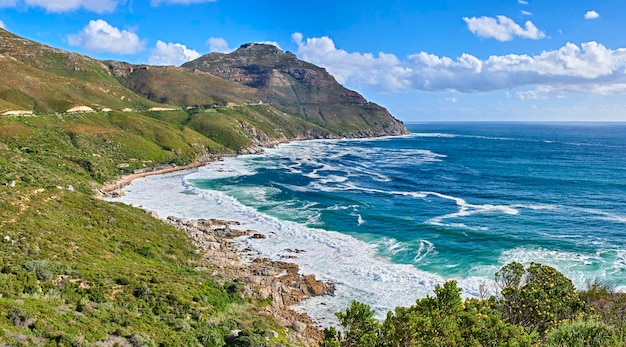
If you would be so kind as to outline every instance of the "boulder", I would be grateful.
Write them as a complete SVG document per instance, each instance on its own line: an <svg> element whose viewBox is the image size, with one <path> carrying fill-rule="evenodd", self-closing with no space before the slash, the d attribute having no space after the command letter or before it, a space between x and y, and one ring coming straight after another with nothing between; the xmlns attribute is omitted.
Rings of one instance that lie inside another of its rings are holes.
<svg viewBox="0 0 626 347"><path fill-rule="evenodd" d="M292 325L292 326L295 331L300 333L306 330L307 326L306 324L299 321L294 321Z"/></svg>

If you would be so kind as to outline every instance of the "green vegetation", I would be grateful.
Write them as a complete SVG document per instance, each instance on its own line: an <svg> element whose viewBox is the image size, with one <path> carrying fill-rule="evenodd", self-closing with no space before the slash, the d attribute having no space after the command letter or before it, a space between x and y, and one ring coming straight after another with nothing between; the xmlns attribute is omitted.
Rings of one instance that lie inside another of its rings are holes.
<svg viewBox="0 0 626 347"><path fill-rule="evenodd" d="M125 340L133 345L154 345L171 346L194 345L221 346L232 330L246 330L265 343L272 330L280 331L272 320L255 313L254 304L239 293L239 285L205 270L196 270L203 264L198 253L183 233L156 220L147 214L122 204L107 203L80 193L56 189L14 188L0 188L1 200L15 209L4 215L1 229L3 240L0 250L0 340L13 345L92 345L97 341Z"/></svg>
<svg viewBox="0 0 626 347"><path fill-rule="evenodd" d="M434 347L453 346L547 346L551 347L598 346L626 346L626 322L624 314L626 310L626 293L616 293L608 286L595 283L577 293L570 280L551 267L533 263L526 270L520 263L512 263L502 268L496 275L496 281L501 290L499 295L484 299L462 299L455 280L436 286L435 296L418 299L413 307L397 307L394 312L389 312L385 320L381 323L374 319L374 313L369 306L355 301L345 312L336 313L344 333L334 328L325 329L322 347L364 346L430 346Z"/></svg>
<svg viewBox="0 0 626 347"><path fill-rule="evenodd" d="M172 163L186 164L203 155L228 152L227 148L175 120L182 119L176 112L162 114L172 123L130 111L0 118L0 345L88 346L99 341L108 345L159 346L209 345L257 346L287 344L283 330L272 318L257 314L257 303L241 294L242 284L218 274L206 263L184 233L131 206L108 203L93 197L95 189L105 181L134 169ZM231 336L233 329L242 331L238 337Z"/></svg>

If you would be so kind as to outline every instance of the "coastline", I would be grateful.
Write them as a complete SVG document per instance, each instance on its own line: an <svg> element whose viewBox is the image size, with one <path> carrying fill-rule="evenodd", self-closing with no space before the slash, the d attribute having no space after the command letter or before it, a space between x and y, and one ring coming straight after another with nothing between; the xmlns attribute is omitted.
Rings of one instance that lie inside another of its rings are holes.
<svg viewBox="0 0 626 347"><path fill-rule="evenodd" d="M317 346L323 339L322 326L305 312L298 312L290 308L301 303L304 299L316 296L333 295L334 289L333 284L320 281L313 275L300 274L298 263L279 261L253 255L236 247L232 239L246 237L254 239L265 239L265 235L254 230L239 230L235 227L241 224L237 221L229 221L213 219L192 219L169 216L164 219L148 209L138 206L156 218L186 233L190 239L202 254L203 261L213 269L205 268L206 271L213 270L215 275L221 275L232 281L244 281L244 294L266 304L259 313L273 316L285 330L290 340L308 346ZM202 157L187 165L169 167L124 175L112 182L105 183L97 192L97 197L101 199L125 196L123 189L131 184L136 179L196 169L233 155L222 154L222 155ZM254 153L262 153L262 149Z"/></svg>
<svg viewBox="0 0 626 347"><path fill-rule="evenodd" d="M330 230L303 228L300 224L280 221L270 216L259 214L228 197L212 193L188 194L191 188L181 184L181 177L204 171L204 166L219 176L236 172L241 168L230 166L238 157L275 150L277 145L285 143L300 146L300 142L381 140L407 136L406 135L365 138L301 139L277 143L264 147L255 147L254 151L217 157L200 166L171 168L166 171L154 171L146 174L123 177L123 183L109 185L118 189L102 198L113 199L145 210L162 220L171 215L197 221L204 218L241 223L242 228L265 235L268 240L249 237L242 237L232 240L240 257L252 263L252 258L266 258L272 261L294 263L305 274L315 274L322 282L331 283L335 287L333 295L309 296L300 303L292 303L292 309L298 312L306 312L321 334L321 328L338 324L334 313L345 309L354 299L371 305L381 320L392 307L410 305L416 298L428 295L443 280L438 276L423 272L407 264L395 264L384 258L379 258L370 245L351 236ZM190 208L185 204L181 205L177 199L181 197L185 199L194 195L197 205ZM146 199L136 200L137 192L150 192ZM137 178L142 178L125 192L121 189ZM370 264L367 270L353 272L363 264ZM352 280L369 282L364 291L359 283ZM188 173L174 173L188 168ZM206 210L207 205L213 206L210 211ZM173 197L164 200L163 195Z"/></svg>
<svg viewBox="0 0 626 347"><path fill-rule="evenodd" d="M260 309L259 313L272 316L278 321L292 341L302 343L306 346L317 346L323 338L323 334L319 326L311 319L307 313L301 313L291 310L291 306L300 304L303 299L314 296L332 295L334 287L316 279L314 275L304 275L299 273L299 266L294 263L272 260L260 257L252 257L237 248L232 241L234 238L245 237L257 239L262 239L266 236L253 230L240 230L236 227L240 225L237 221L228 221L212 219L191 219L169 216L164 222L173 226L187 234L198 249L202 251L202 259L212 268L204 268L205 272L212 270L215 275L222 275L228 280L236 282L242 281L244 285L243 294L256 299Z"/></svg>
<svg viewBox="0 0 626 347"><path fill-rule="evenodd" d="M121 176L112 182L106 182L97 192L97 197L102 198L109 197L116 194L123 194L123 188L131 184L135 179L181 171L193 169L201 167L218 160L228 155L220 155L218 156L205 156L198 159L187 165L181 166L174 166L142 172L127 174Z"/></svg>

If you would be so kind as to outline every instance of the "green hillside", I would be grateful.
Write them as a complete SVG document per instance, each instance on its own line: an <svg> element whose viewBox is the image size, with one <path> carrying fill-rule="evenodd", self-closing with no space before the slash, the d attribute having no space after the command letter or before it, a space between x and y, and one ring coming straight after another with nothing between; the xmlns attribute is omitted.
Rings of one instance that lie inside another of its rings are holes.
<svg viewBox="0 0 626 347"><path fill-rule="evenodd" d="M0 29L0 346L224 346L280 346L300 344L286 339L287 331L272 318L258 314L263 303L242 295L242 285L237 278L224 277L203 259L186 234L133 207L105 202L94 197L104 183L139 169L204 162L218 156L259 151L260 147L297 139L376 136L406 133L406 128L383 109L360 98L357 102L336 102L326 105L312 101L281 104L279 98L267 98L267 91L194 68L157 67L98 60L42 45ZM323 121L300 111L314 108ZM231 337L232 331L242 331L237 338ZM67 111L82 106L82 112Z"/></svg>
<svg viewBox="0 0 626 347"><path fill-rule="evenodd" d="M158 106L158 104L141 97L123 86L110 74L106 66L100 62L84 56L55 49L14 35L0 28L0 101L0 114L13 109L34 111L38 113L57 112L64 112L72 107L84 105L97 110L105 108L120 109L126 108L141 109Z"/></svg>

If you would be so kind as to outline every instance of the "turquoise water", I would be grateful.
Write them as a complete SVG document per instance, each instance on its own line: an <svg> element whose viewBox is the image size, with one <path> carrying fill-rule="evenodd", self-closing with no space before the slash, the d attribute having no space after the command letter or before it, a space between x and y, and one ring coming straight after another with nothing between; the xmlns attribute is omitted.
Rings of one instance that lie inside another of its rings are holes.
<svg viewBox="0 0 626 347"><path fill-rule="evenodd" d="M380 317L397 306L411 305L416 298L431 294L435 285L449 279L456 279L466 295L477 295L484 284L490 286L494 273L512 260L528 264L533 261L556 267L581 287L595 279L611 283L626 291L626 124L443 123L410 125L411 136L382 139L302 141L281 145L262 154L227 158L194 171L152 177L134 181L121 201L155 211L162 217L215 218L240 221L242 230L251 229L267 234L264 240L241 238L237 245L254 255L297 262L303 272L336 284L335 296L309 299L301 308L323 324L333 324L333 313L343 309L353 300L364 302L376 309Z"/></svg>
<svg viewBox="0 0 626 347"><path fill-rule="evenodd" d="M619 286L626 284L626 125L604 124L474 124L410 124L411 136L378 140L301 143L258 157L246 157L246 164L255 174L207 180L199 179L189 181L196 187L221 191L266 214L312 227L342 232L376 245L377 252L397 263L410 264L422 270L446 277L485 275L504 260L537 261L553 264L575 276L596 277Z"/></svg>

